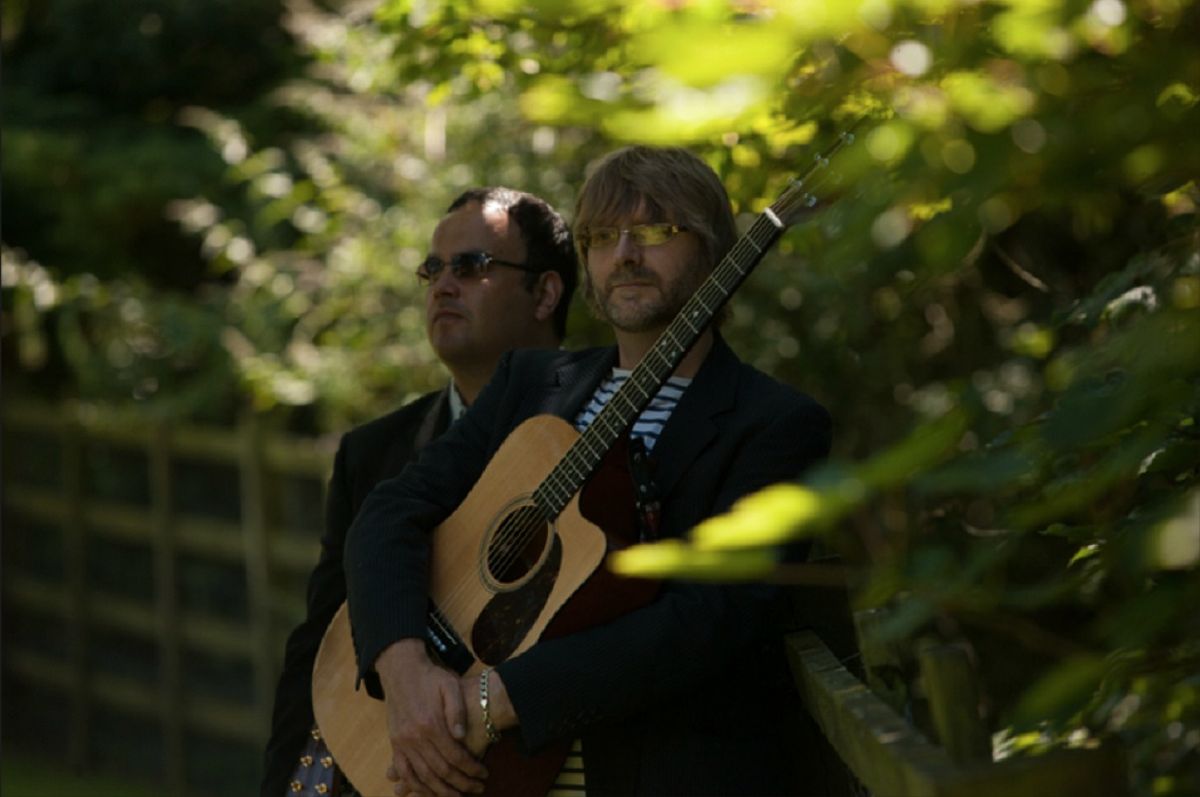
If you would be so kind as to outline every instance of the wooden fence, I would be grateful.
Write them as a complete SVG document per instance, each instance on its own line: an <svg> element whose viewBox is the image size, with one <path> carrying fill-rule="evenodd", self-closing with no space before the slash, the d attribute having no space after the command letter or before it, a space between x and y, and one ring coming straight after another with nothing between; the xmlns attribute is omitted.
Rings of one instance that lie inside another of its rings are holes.
<svg viewBox="0 0 1200 797"><path fill-rule="evenodd" d="M45 751L86 770L101 756L139 764L145 775L165 780L171 793L253 793L259 757L269 729L270 711L285 635L303 613L303 580L317 559L324 482L333 458L330 442L265 434L250 414L234 430L175 426L76 407L45 407L9 402L4 406L4 667L6 710L27 693L63 697L37 700L24 715L7 710L5 732L21 741L19 727L37 725L45 708L55 715L62 745L44 738ZM253 685L249 690L201 688L193 671L206 669ZM144 728L144 750L113 751L113 736L132 722ZM105 644L114 638L134 651L114 666L103 666ZM108 727L101 727L96 714L104 712ZM55 736L54 718L46 735Z"/></svg>
<svg viewBox="0 0 1200 797"><path fill-rule="evenodd" d="M863 679L849 670L818 634L806 629L787 636L786 647L796 687L804 704L832 748L869 793L881 797L1059 797L1067 795L1118 797L1128 794L1126 765L1122 748L1110 741L1080 749L1062 749L1041 755L1017 757L994 761L990 730L979 710L981 693L976 672L963 645L923 639L909 649L880 642L881 610L857 613L853 619L861 649ZM877 675L881 671L914 671L904 686L910 697L900 700ZM902 702L911 707L916 694L929 717L923 732L900 713Z"/></svg>
<svg viewBox="0 0 1200 797"><path fill-rule="evenodd" d="M128 717L149 724L153 738L116 769L139 768L166 782L169 794L253 794L285 635L303 614L303 581L317 558L325 477L332 461L332 440L299 439L264 433L251 415L236 428L216 430L141 421L76 407L45 408L10 402L4 408L4 626L5 732L11 736L41 723L50 729L49 752L85 770L113 752L113 735L129 734ZM1125 772L1119 751L1110 746L992 763L990 734L977 713L978 693L970 663L956 646L924 644L911 653L931 718L933 742L897 713L879 682L874 691L843 666L819 635L804 630L786 640L797 689L825 736L859 781L879 797L999 797L1003 795L1124 794ZM198 656L234 663L235 680L251 687L240 695L214 695L190 675ZM903 653L875 643L870 614L855 617L867 682ZM114 632L154 650L153 667L129 658L104 667L97 654ZM225 580L188 577L197 562L225 569ZM194 741L202 736L225 744L213 754ZM121 563L107 578L98 577L106 556ZM137 582L140 563L147 586L139 593L125 582ZM208 605L187 597L208 588ZM197 462L218 468L197 478ZM242 766L230 765L231 748L238 749Z"/></svg>

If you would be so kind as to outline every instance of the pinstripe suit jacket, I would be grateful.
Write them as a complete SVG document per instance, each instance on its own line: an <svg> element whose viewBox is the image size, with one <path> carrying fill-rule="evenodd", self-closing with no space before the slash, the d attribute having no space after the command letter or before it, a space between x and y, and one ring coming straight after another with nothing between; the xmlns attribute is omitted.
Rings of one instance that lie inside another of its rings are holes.
<svg viewBox="0 0 1200 797"><path fill-rule="evenodd" d="M288 636L283 667L276 691L271 733L264 757L264 772L259 791L265 797L283 797L314 721L311 697L311 677L316 654L328 624L346 596L343 554L347 531L367 495L379 481L397 475L425 443L445 430L449 422L448 388L427 394L389 414L349 431L340 441L327 493L325 526L321 541L320 558L308 581L305 619Z"/></svg>

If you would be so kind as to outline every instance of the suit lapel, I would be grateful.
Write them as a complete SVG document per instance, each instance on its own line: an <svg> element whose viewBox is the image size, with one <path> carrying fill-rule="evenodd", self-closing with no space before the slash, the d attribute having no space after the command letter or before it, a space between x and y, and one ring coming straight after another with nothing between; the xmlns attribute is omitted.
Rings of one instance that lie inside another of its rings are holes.
<svg viewBox="0 0 1200 797"><path fill-rule="evenodd" d="M398 474L410 461L414 459L424 446L443 432L449 425L448 387L435 394L429 394L416 401L428 404L418 413L408 419L388 446L382 462L382 470L379 478L385 478ZM363 482L368 492L373 482Z"/></svg>
<svg viewBox="0 0 1200 797"><path fill-rule="evenodd" d="M572 423L584 404L592 395L603 379L608 376L617 359L615 346L585 352L581 358L571 360L554 369L549 385L538 405L538 412L555 414Z"/></svg>
<svg viewBox="0 0 1200 797"><path fill-rule="evenodd" d="M413 451L417 453L449 426L450 406L449 391L453 389L453 385L449 384L436 396L429 409L425 412L413 441Z"/></svg>
<svg viewBox="0 0 1200 797"><path fill-rule="evenodd" d="M709 444L718 432L718 417L733 408L738 384L738 359L719 334L715 336L713 348L671 415L653 451L658 460L654 478L661 495L668 495L688 467Z"/></svg>
<svg viewBox="0 0 1200 797"><path fill-rule="evenodd" d="M738 359L719 334L715 338L712 350L666 424L653 452L658 459L655 478L662 495L668 494L687 468L718 434L718 417L733 408L737 389ZM590 351L555 368L537 408L537 412L556 414L571 423L603 379L608 376L617 359L615 346Z"/></svg>

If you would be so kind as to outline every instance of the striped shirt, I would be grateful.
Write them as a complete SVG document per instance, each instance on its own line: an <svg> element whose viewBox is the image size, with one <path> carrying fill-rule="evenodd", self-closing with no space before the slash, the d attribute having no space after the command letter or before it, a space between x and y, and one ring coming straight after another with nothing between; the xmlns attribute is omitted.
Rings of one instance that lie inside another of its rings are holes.
<svg viewBox="0 0 1200 797"><path fill-rule="evenodd" d="M633 424L632 435L642 439L647 451L652 450L666 423L686 389L692 383L690 378L671 377L660 389ZM581 740L575 739L564 765L547 797L586 797L583 754ZM612 374L600 385L575 420L575 429L582 433L594 420L611 398L629 378L631 371L627 369L613 368Z"/></svg>
<svg viewBox="0 0 1200 797"><path fill-rule="evenodd" d="M647 451L652 450L663 428L686 388L691 384L691 378L670 377L634 422L632 436L642 438ZM575 429L581 433L587 428L612 397L629 378L631 371L627 369L613 368L612 373L598 388L575 420Z"/></svg>
<svg viewBox="0 0 1200 797"><path fill-rule="evenodd" d="M584 771L581 740L575 738L562 768L553 786L546 797L585 797L586 793L584 778Z"/></svg>

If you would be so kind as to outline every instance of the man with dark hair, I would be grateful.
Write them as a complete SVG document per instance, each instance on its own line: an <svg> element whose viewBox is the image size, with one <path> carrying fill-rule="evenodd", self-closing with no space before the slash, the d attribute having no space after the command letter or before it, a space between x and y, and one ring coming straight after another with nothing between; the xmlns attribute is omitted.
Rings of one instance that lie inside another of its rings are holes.
<svg viewBox="0 0 1200 797"><path fill-rule="evenodd" d="M545 640L491 668L461 676L431 661L424 643L430 579L430 531L463 501L510 430L538 413L554 413L583 432L631 374L735 240L731 206L715 172L686 150L630 147L606 156L588 179L578 200L574 227L590 305L613 328L617 346L580 352L515 352L502 358L494 377L464 418L398 478L383 482L367 500L348 537L346 555L348 594L360 678L377 672L386 698L396 793L449 795L479 791L488 775L478 757L505 731L531 752L569 740L580 740L584 772L574 773L574 795L779 794L797 790L781 698L786 669L771 620L778 591L765 585L721 585L675 580L664 584L654 601L593 627ZM793 479L829 452L831 419L818 403L740 362L716 330L705 328L639 417L619 437L650 451L661 513L646 518L650 536L678 537L743 496L774 482ZM584 504L594 480L582 488Z"/></svg>
<svg viewBox="0 0 1200 797"><path fill-rule="evenodd" d="M347 594L342 562L346 533L365 497L379 481L396 475L429 442L443 432L475 400L505 350L523 347L558 348L564 335L567 310L578 277L570 230L558 213L539 197L506 188L491 187L468 190L452 203L433 233L430 253L417 270L417 276L426 286L426 331L434 351L450 372L451 384L342 436L329 488L320 559L309 580L306 619L290 634L277 692L261 790L263 797L291 795L299 758L312 739L313 717L311 682L314 660L326 627ZM320 754L300 762L301 767L327 767Z"/></svg>

